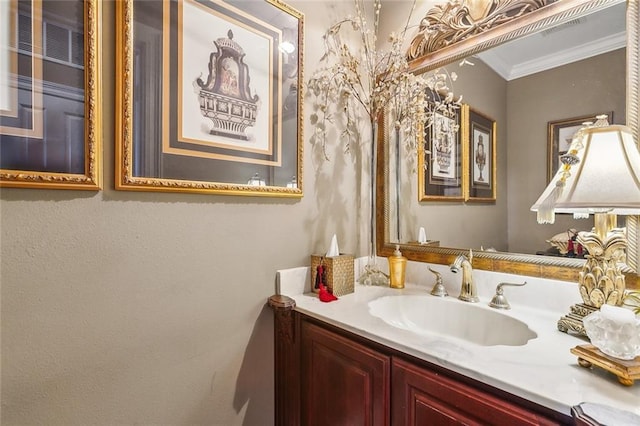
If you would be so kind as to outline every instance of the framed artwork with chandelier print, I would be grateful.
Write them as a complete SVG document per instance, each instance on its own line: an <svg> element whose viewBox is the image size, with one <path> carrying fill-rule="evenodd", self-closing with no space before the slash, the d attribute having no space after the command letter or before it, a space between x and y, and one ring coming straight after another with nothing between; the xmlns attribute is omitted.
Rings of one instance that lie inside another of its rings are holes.
<svg viewBox="0 0 640 426"><path fill-rule="evenodd" d="M567 153L574 134L583 126L585 122L596 122L596 116L602 113L595 113L593 114L548 122L547 155L547 185L556 173L560 165L560 156ZM609 111L601 114L606 114L609 123L613 123L613 111Z"/></svg>
<svg viewBox="0 0 640 426"><path fill-rule="evenodd" d="M464 197L463 163L464 155L464 147L461 142L460 125L460 109L452 112L434 112L433 121L430 126L424 126L418 157L418 192L420 201L462 201Z"/></svg>
<svg viewBox="0 0 640 426"><path fill-rule="evenodd" d="M101 39L101 0L74 0L59 2L40 0L27 1L0 0L0 187L56 189L99 190L102 182L101 113L100 49Z"/></svg>
<svg viewBox="0 0 640 426"><path fill-rule="evenodd" d="M124 0L116 2L117 45L116 82L116 190L190 192L234 195L302 197L302 78L303 14L278 0L247 1L199 0Z"/></svg>
<svg viewBox="0 0 640 426"><path fill-rule="evenodd" d="M466 164L465 179L468 183L466 186L465 201L474 202L496 202L496 122L491 118L477 111L465 104L462 109L464 143L468 153Z"/></svg>

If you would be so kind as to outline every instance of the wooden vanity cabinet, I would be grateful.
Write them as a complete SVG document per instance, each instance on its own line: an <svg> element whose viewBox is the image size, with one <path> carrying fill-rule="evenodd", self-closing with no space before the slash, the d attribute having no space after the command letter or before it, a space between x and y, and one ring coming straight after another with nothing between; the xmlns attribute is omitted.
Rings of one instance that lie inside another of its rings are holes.
<svg viewBox="0 0 640 426"><path fill-rule="evenodd" d="M295 311L295 303L282 304L282 299L276 303L269 302L275 312L275 425L360 426L400 426L415 425L428 426L451 425L537 425L572 424L571 418L532 403L445 369L420 360Z"/></svg>
<svg viewBox="0 0 640 426"><path fill-rule="evenodd" d="M301 357L300 361L301 381L301 417L303 425L389 425L390 357L310 322L302 320L300 324L301 330Z"/></svg>
<svg viewBox="0 0 640 426"><path fill-rule="evenodd" d="M557 420L552 420L498 397L447 376L416 365L401 358L394 357L392 365L392 426L417 425L557 425L562 423Z"/></svg>

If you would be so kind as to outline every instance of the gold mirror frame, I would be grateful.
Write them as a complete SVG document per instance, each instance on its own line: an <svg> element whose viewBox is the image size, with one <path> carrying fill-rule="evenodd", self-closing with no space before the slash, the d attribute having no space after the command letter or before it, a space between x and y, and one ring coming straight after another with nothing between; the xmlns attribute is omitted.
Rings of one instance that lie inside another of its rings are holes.
<svg viewBox="0 0 640 426"><path fill-rule="evenodd" d="M496 27L411 61L410 66L412 71L418 73L440 67L506 42L565 22L587 13L601 9L611 4L609 0L565 0L554 3ZM577 282L584 260L499 252L488 252L476 251L473 257L473 266L477 269ZM639 60L640 38L640 1L628 0L626 18L627 42L626 123L631 129L637 142L639 134L640 114L639 106L640 98L639 80L640 68ZM395 248L389 237L390 209L386 186L389 170L387 166L389 131L382 123L378 141L376 216L377 251L380 256L391 256ZM640 277L638 273L640 261L640 216L629 216L627 220L628 248L626 275L627 289L640 289ZM467 253L467 249L422 246L403 243L400 249L409 260L439 264L451 264L458 255Z"/></svg>

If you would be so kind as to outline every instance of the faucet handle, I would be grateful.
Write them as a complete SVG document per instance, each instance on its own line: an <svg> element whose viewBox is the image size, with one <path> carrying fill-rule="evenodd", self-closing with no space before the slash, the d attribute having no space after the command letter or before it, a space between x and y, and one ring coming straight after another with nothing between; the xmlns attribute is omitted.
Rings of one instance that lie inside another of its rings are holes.
<svg viewBox="0 0 640 426"><path fill-rule="evenodd" d="M504 294L503 286L522 286L526 284L526 281L522 283L508 283L504 282L499 284L496 289L496 293L491 301L488 306L498 309L510 309L510 305L507 300Z"/></svg>
<svg viewBox="0 0 640 426"><path fill-rule="evenodd" d="M430 293L432 295L440 297L444 297L448 296L448 295L447 291L442 282L442 277L440 273L434 270L429 267L428 269L435 275L436 279L436 283Z"/></svg>

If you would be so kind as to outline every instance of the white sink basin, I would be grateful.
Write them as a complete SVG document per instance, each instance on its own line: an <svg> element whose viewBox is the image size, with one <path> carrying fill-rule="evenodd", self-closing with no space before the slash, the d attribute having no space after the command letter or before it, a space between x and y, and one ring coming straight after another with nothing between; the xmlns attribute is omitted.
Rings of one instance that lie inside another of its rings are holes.
<svg viewBox="0 0 640 426"><path fill-rule="evenodd" d="M445 298L440 298L428 295L402 295L398 296L384 296L368 303L370 314L381 319L392 326L420 334L439 334L464 340L482 346L504 345L511 346L521 346L538 336L525 323L486 306L463 302L451 297Z"/></svg>

